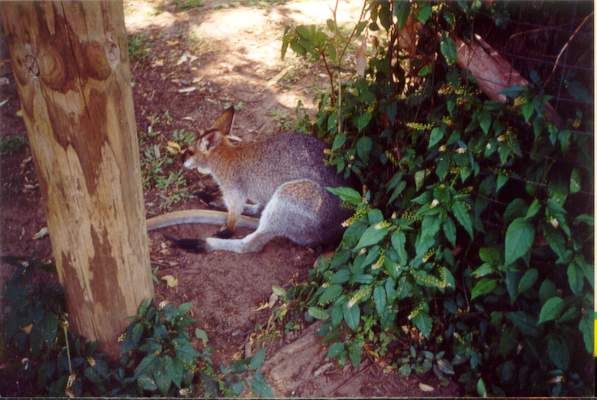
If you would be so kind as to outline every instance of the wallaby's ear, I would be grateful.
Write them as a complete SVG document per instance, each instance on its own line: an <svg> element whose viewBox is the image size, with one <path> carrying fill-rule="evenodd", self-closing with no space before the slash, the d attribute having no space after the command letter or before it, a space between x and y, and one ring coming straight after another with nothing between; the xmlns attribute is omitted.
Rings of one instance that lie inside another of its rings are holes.
<svg viewBox="0 0 597 400"><path fill-rule="evenodd" d="M209 152L220 143L224 136L217 130L213 130L206 134L200 139L199 144L199 150L203 152Z"/></svg>
<svg viewBox="0 0 597 400"><path fill-rule="evenodd" d="M234 115L234 106L230 106L230 107L223 111L221 115L216 119L210 129L215 129L219 130L223 135L229 135L232 124Z"/></svg>

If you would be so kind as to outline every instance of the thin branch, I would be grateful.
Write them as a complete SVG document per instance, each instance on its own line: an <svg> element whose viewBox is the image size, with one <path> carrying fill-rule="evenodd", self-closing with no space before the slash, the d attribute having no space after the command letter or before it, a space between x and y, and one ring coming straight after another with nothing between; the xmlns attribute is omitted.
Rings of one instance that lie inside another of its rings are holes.
<svg viewBox="0 0 597 400"><path fill-rule="evenodd" d="M546 26L545 27L541 27L523 31L517 32L513 34L509 37L509 41L516 37L532 33L544 31L553 30L558 30L558 27ZM565 25L560 25L563 26Z"/></svg>
<svg viewBox="0 0 597 400"><path fill-rule="evenodd" d="M332 99L332 101L335 96L334 93L335 93L334 80L333 72L331 70L328 64L327 60L325 56L325 52L322 50L320 53L324 63L330 82L332 95L333 93Z"/></svg>
<svg viewBox="0 0 597 400"><path fill-rule="evenodd" d="M338 59L338 65L340 65L342 61L344 55L358 27L364 16L367 2L364 0L360 15L358 20L349 36L347 41L343 49L342 50Z"/></svg>
<svg viewBox="0 0 597 400"><path fill-rule="evenodd" d="M336 18L338 6L339 4L339 0L336 0L335 5L333 11L334 22L335 20L336 22Z"/></svg>
<svg viewBox="0 0 597 400"><path fill-rule="evenodd" d="M560 59L563 54L566 50L572 41L584 25L594 13L592 12L584 18L565 44L560 51L556 59L555 63L551 72L544 84L544 87L546 87L552 78L559 64Z"/></svg>

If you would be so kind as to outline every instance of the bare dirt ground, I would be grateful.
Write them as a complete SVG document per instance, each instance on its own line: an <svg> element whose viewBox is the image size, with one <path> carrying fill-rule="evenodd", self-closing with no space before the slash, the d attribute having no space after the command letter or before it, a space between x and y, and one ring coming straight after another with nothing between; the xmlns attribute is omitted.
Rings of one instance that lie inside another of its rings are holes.
<svg viewBox="0 0 597 400"><path fill-rule="evenodd" d="M186 0L127 0L125 4L125 19L131 43L134 101L142 158L150 151L160 156L167 155L167 142L176 139L176 131L195 132L208 125L224 107L235 105L237 112L232 132L245 140L255 140L293 127L296 103L300 100L308 112L314 112L316 95L328 87L321 66L310 67L292 56L283 61L280 57L281 38L285 23L325 24L334 1L312 0L283 1L277 0L200 1ZM179 237L207 236L218 227L179 226L150 234L152 265L155 277L156 301L193 302L193 316L209 335L216 363L229 361L244 355L255 334L267 321L270 310L261 306L269 300L273 285L288 286L291 281L304 279L318 254L316 250L302 248L282 239L272 241L259 254L241 255L219 252L197 255L170 248L163 234ZM0 255L15 255L46 259L52 257L49 238L32 239L45 225L45 218L28 147L23 146L0 157ZM301 378L292 374L300 384L287 395L320 396L406 396L453 395L458 393L454 384L444 389L431 377L423 381L435 387L435 392L423 392L416 378L403 379L394 374L384 374L378 366L370 365L357 373L339 370L330 364L323 372ZM162 166L161 174L181 173L180 188L161 190L150 182L145 188L146 209L148 218L169 209L207 208L220 195L210 178L182 170L182 161L173 155L170 164ZM0 88L0 135L25 135L25 126L17 114L20 108L12 75L4 75ZM351 0L342 2L337 14L340 23L356 21L362 2ZM276 350L291 343L297 335L269 342L268 357L274 356ZM10 271L5 265L0 265L0 285ZM164 207L164 199L174 194L181 196ZM167 276L176 278L176 284L167 285ZM237 237L248 233L240 230ZM322 347L318 354L326 354Z"/></svg>

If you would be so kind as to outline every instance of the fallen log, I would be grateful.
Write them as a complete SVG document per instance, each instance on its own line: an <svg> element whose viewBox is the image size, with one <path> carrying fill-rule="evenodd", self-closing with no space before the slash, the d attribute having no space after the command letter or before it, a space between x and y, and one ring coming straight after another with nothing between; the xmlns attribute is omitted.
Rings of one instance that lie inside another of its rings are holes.
<svg viewBox="0 0 597 400"><path fill-rule="evenodd" d="M526 86L530 83L506 60L492 47L486 42L479 35L475 34L473 40L468 43L459 38L455 38L457 50L457 66L470 72L475 78L480 89L486 95L492 100L504 103L508 99L503 93L504 89L515 85ZM545 106L545 115L547 120L553 123L560 128L563 122L553 107L548 102Z"/></svg>

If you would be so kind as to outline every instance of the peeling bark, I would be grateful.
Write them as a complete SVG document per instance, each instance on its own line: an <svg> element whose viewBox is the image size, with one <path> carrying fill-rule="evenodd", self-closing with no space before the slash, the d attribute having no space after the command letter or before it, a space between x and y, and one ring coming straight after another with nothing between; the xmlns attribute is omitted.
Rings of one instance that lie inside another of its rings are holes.
<svg viewBox="0 0 597 400"><path fill-rule="evenodd" d="M12 67L22 105L23 115L46 210L48 226L59 277L66 291L70 323L78 333L91 340L99 340L110 355L115 356L118 352L117 338L142 300L153 296L140 172L140 164L130 81L130 73L122 3L114 1L90 1L22 2L1 2L2 21L10 51Z"/></svg>

